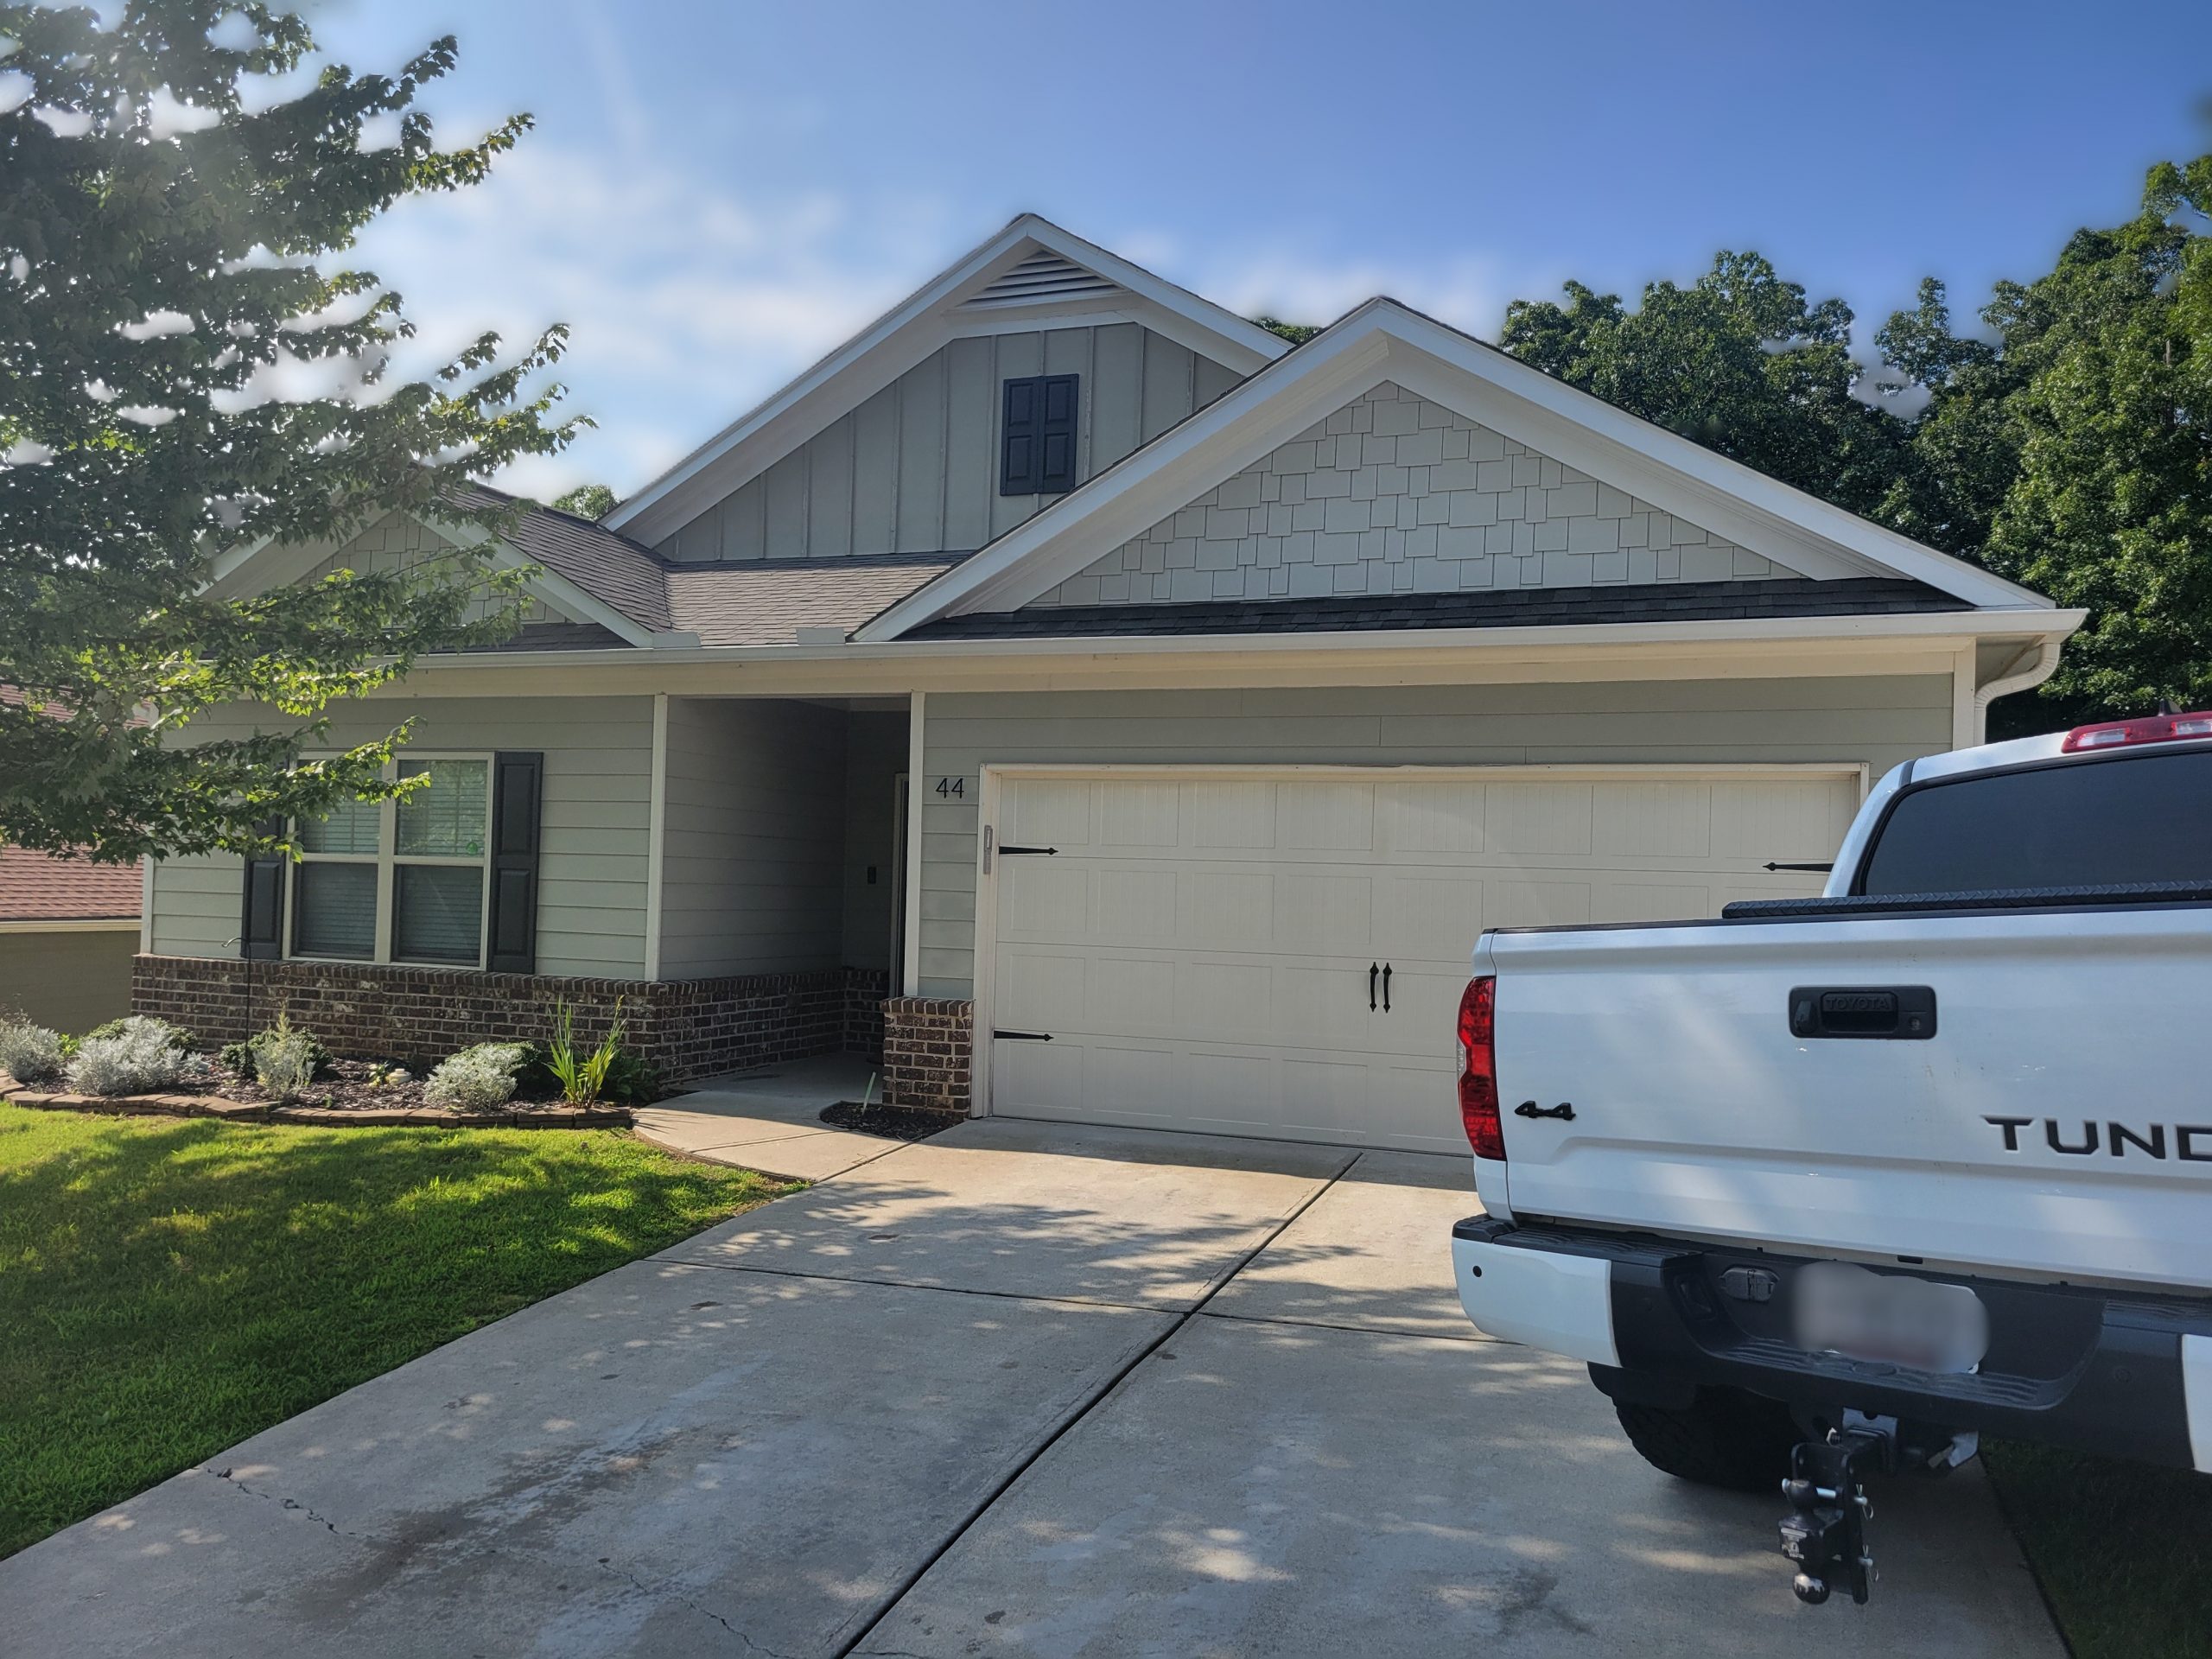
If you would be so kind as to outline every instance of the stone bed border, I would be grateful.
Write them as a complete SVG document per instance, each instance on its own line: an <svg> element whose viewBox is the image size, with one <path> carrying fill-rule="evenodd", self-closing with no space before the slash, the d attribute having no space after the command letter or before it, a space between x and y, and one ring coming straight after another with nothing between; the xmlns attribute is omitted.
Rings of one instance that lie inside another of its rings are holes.
<svg viewBox="0 0 2212 1659"><path fill-rule="evenodd" d="M634 1114L625 1107L555 1107L469 1113L427 1107L345 1109L236 1102L217 1096L153 1094L107 1097L29 1089L0 1072L0 1099L24 1108L79 1112L91 1115L154 1116L315 1127L425 1127L567 1128L630 1127Z"/></svg>

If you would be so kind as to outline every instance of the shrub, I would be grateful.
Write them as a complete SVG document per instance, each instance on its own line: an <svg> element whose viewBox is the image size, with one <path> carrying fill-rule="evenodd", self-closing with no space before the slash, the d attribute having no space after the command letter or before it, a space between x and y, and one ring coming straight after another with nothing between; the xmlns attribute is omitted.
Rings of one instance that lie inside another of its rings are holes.
<svg viewBox="0 0 2212 1659"><path fill-rule="evenodd" d="M246 1045L257 1082L267 1090L287 1101L295 1097L308 1084L328 1056L311 1033L291 1029L287 1014L281 1011L276 1026L251 1038Z"/></svg>
<svg viewBox="0 0 2212 1659"><path fill-rule="evenodd" d="M441 1063L426 1079L423 1094L426 1103L435 1107L466 1111L490 1110L505 1103L515 1093L517 1071L527 1057L526 1046L514 1043L485 1043L461 1051Z"/></svg>
<svg viewBox="0 0 2212 1659"><path fill-rule="evenodd" d="M243 1041L225 1045L219 1054L221 1064L235 1075L288 1096L323 1071L332 1059L329 1052L311 1032L289 1027L288 1014L281 1010L276 1024ZM287 1054L277 1068L279 1075L289 1077L298 1072L297 1080L280 1087L264 1074L272 1052L283 1048Z"/></svg>
<svg viewBox="0 0 2212 1659"><path fill-rule="evenodd" d="M626 1106L647 1105L661 1099L668 1092L657 1065L636 1051L626 1047L619 1051L608 1070L601 1090L602 1099Z"/></svg>
<svg viewBox="0 0 2212 1659"><path fill-rule="evenodd" d="M75 1090L91 1096L111 1096L157 1091L175 1084L185 1072L188 1056L175 1041L176 1031L158 1019L131 1016L86 1038L66 1071L70 1084Z"/></svg>
<svg viewBox="0 0 2212 1659"><path fill-rule="evenodd" d="M60 1075L67 1057L60 1033L22 1019L0 1024L0 1071L5 1071L19 1083L34 1085L51 1081Z"/></svg>
<svg viewBox="0 0 2212 1659"><path fill-rule="evenodd" d="M132 1015L107 1022L84 1033L79 1043L114 1038L149 1027L157 1027L166 1033L169 1046L181 1050L197 1049L199 1044L195 1035L189 1030L149 1016Z"/></svg>

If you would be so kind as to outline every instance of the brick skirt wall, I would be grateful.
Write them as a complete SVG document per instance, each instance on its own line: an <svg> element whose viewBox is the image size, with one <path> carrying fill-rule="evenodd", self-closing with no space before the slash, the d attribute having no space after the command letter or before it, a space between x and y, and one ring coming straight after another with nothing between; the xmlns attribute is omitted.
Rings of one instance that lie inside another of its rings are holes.
<svg viewBox="0 0 2212 1659"><path fill-rule="evenodd" d="M970 1109L974 1004L965 1000L899 997L884 1002L883 1076L886 1103L967 1114Z"/></svg>
<svg viewBox="0 0 2212 1659"><path fill-rule="evenodd" d="M629 1045L655 1062L671 1082L692 1079L816 1055L856 1051L875 1058L881 1036L855 1003L880 998L885 976L865 969L666 982L575 978L364 964L138 956L132 963L131 1009L183 1026L210 1044L241 1039L272 1024L281 1011L342 1057L397 1059L420 1068L476 1041L545 1041L560 998L574 1007L579 1036L594 1039L604 1032L620 1000Z"/></svg>

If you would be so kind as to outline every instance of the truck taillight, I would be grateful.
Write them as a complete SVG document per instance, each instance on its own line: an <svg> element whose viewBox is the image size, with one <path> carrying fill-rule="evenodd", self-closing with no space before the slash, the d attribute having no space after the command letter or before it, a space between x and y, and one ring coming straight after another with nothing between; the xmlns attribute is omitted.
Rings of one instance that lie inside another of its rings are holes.
<svg viewBox="0 0 2212 1659"><path fill-rule="evenodd" d="M1494 1046L1495 977L1485 976L1471 979L1464 991L1458 1014L1459 1067L1458 1093L1464 1128L1476 1157L1501 1161L1506 1159L1496 1076Z"/></svg>
<svg viewBox="0 0 2212 1659"><path fill-rule="evenodd" d="M2062 744L2063 753L2075 753L2155 742L2212 737L2212 711L2171 714L2078 727L2069 732Z"/></svg>

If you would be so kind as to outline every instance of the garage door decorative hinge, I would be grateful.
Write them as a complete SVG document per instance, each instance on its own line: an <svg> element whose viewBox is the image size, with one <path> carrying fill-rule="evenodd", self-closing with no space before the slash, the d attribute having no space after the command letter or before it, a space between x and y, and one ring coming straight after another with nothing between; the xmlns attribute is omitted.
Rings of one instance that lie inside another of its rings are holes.
<svg viewBox="0 0 2212 1659"><path fill-rule="evenodd" d="M1034 1032L995 1028L992 1033L995 1039L1046 1042L1053 1040L1052 1034Z"/></svg>

